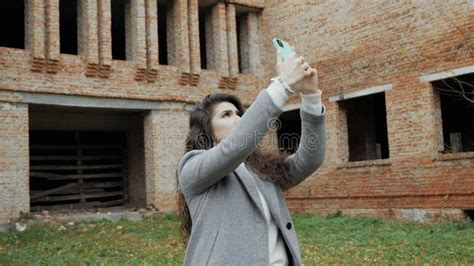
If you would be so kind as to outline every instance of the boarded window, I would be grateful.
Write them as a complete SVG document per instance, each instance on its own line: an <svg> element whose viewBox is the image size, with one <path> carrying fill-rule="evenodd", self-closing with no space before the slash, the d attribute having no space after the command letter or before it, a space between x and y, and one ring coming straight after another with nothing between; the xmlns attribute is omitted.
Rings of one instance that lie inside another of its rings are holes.
<svg viewBox="0 0 474 266"><path fill-rule="evenodd" d="M122 205L126 203L128 197L127 192L126 133L117 131L104 132L94 131L58 131L34 130L30 133L30 203L32 211L68 209L74 209Z"/></svg>

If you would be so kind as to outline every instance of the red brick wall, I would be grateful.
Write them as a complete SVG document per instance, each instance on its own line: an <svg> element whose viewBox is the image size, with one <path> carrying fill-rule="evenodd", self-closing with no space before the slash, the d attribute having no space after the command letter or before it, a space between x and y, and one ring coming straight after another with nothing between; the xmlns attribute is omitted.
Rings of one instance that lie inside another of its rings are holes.
<svg viewBox="0 0 474 266"><path fill-rule="evenodd" d="M0 196L1 203L0 206L0 223L5 222L11 217L16 216L21 212L27 213L29 210L29 190L28 183L29 170L28 123L28 105L19 103L12 103L0 101Z"/></svg>
<svg viewBox="0 0 474 266"><path fill-rule="evenodd" d="M14 92L30 92L158 101L168 105L145 116L143 122L145 172L147 176L144 186L145 195L136 201L151 203L164 210L174 210L173 190L175 166L185 148L161 143L170 135L183 144L188 122L186 109L207 94L222 91L236 94L248 105L274 74L275 54L270 39L277 37L288 40L319 72L323 100L328 110L326 119L328 134L326 162L314 175L287 193L289 206L293 211L325 214L340 209L344 213L404 217L406 208L424 208L423 215L434 217L441 212L447 217L459 216L458 208L474 207L474 160L471 155L438 156L438 149L442 140L440 133L439 99L428 83L419 82L420 75L474 65L473 4L466 1L405 2L399 1L263 1L251 0L227 1L264 9L259 14L252 13L239 24L249 28L242 29L241 46L250 54L245 57L245 74L236 74L234 33L218 34L211 38L219 53L218 61L228 57L231 61L214 69L200 70L199 46L194 42L198 36L196 17L198 1L177 1L171 5L168 22L170 65L158 65L155 4L148 0L132 0L128 28L134 32L129 34L129 61L111 60L110 1L87 0L81 2L79 56L59 54L57 1L48 1L47 12L34 1L28 0L26 16L27 34L25 50L0 47L0 98L1 104L0 119L10 112L19 118L1 124L0 152L0 182L5 182L0 198L6 203L17 189L23 196L13 204L15 211L28 210L28 154L27 143L28 108ZM394 87L386 92L386 103L390 159L348 164L347 134L345 115L336 102L329 102L327 97L390 83ZM231 31L235 28L233 19L227 16L235 11L226 4L214 9L215 29ZM0 205L0 219L12 217L10 204ZM238 77L237 88L230 82L224 90L227 77ZM294 98L289 104L298 103L300 99Z"/></svg>
<svg viewBox="0 0 474 266"><path fill-rule="evenodd" d="M419 77L425 74L449 70L474 64L474 6L466 1L436 1L432 2L372 1L357 2L337 1L318 1L317 5L309 1L267 1L262 17L262 49L265 69L269 69L275 64L270 38L278 37L288 40L305 59L318 69L323 100L328 110L326 122L328 131L327 153L325 163L313 176L288 193L289 204L294 211L325 213L340 209L347 213L372 213L389 216L401 216L387 210L402 208L427 208L442 209L474 207L474 157L472 153L452 156L455 160L442 160L443 156L438 156L438 148L441 141L440 132L439 98L433 91L429 83L420 82ZM347 163L347 132L344 115L336 102L329 102L327 97L391 83L394 89L386 91L386 103L390 159L364 163ZM271 71L266 73L266 79L272 75Z"/></svg>

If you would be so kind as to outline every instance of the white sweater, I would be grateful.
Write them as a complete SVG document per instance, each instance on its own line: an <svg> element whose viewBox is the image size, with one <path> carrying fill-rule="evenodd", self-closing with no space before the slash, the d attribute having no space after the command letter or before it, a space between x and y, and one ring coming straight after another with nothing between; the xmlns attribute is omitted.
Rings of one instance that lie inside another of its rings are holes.
<svg viewBox="0 0 474 266"><path fill-rule="evenodd" d="M262 203L266 222L268 226L269 246L269 259L270 265L286 266L289 265L288 254L286 253L285 244L279 229L270 213L267 203L257 186L256 182L253 178L253 181L258 192ZM319 91L315 94L308 95L300 94L302 101L302 109L310 113L320 115L326 112L321 100L321 91ZM283 107L284 103L288 100L288 97L281 86L274 82L267 90L274 103L279 107ZM253 176L252 174L247 176Z"/></svg>

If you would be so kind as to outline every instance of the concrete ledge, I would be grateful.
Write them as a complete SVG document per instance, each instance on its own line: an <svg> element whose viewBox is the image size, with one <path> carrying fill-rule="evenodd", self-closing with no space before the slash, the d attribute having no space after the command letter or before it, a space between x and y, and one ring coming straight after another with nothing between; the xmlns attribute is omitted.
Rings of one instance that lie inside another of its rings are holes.
<svg viewBox="0 0 474 266"><path fill-rule="evenodd" d="M421 82L430 82L438 80L440 80L452 77L471 73L474 73L474 65L470 65L472 66L468 66L460 68L450 70L442 72L433 73L433 74L424 75L419 78Z"/></svg>
<svg viewBox="0 0 474 266"><path fill-rule="evenodd" d="M80 107L101 108L124 109L143 110L160 109L162 103L154 101L133 100L127 99L121 99L103 98L83 96L50 94L41 94L22 92L17 93L21 98L21 102L32 104L40 104L61 106Z"/></svg>
<svg viewBox="0 0 474 266"><path fill-rule="evenodd" d="M384 84L386 85L377 86L364 89L353 92L338 94L340 95L330 96L328 101L332 102L345 100L368 95L383 92L389 90L393 88L393 84Z"/></svg>

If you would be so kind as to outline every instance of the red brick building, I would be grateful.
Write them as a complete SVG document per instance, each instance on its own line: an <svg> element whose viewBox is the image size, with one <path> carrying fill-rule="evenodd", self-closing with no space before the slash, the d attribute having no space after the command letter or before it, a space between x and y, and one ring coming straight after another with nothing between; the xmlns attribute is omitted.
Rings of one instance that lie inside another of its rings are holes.
<svg viewBox="0 0 474 266"><path fill-rule="evenodd" d="M17 216L22 212L50 209L102 207L120 205L142 207L152 204L164 211L175 210L174 193L176 164L183 153L189 112L195 102L210 93L223 91L237 95L248 106L273 75L275 60L271 39L277 37L287 40L318 70L323 99L328 110L326 119L328 134L326 161L314 175L287 193L288 204L293 211L323 214L339 211L343 213L431 220L441 218L458 219L471 214L474 204L474 140L472 90L474 67L474 1L274 1L252 0L221 1L182 0L34 0L2 2L0 53L0 223ZM298 133L298 110L300 100L295 98L285 107L280 130L271 132L267 139L269 148L292 148L270 141L285 133Z"/></svg>

